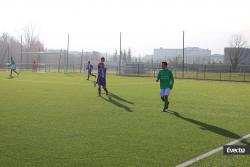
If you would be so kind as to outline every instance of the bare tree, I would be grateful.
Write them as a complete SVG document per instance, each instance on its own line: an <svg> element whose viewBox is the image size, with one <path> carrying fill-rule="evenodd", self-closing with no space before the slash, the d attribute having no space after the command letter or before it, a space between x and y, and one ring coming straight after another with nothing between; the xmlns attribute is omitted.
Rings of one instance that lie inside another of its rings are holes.
<svg viewBox="0 0 250 167"><path fill-rule="evenodd" d="M118 54L116 49L113 57L113 62L115 65L118 61Z"/></svg>
<svg viewBox="0 0 250 167"><path fill-rule="evenodd" d="M122 64L126 64L127 62L127 53L125 49L124 50L122 56Z"/></svg>
<svg viewBox="0 0 250 167"><path fill-rule="evenodd" d="M242 35L238 34L236 34L232 36L229 42L231 48L230 49L228 53L230 63L231 63L233 71L234 70L235 70L239 64L244 54L245 50L245 49L247 46L247 42Z"/></svg>
<svg viewBox="0 0 250 167"><path fill-rule="evenodd" d="M44 51L44 46L40 40L38 34L38 33L35 26L31 24L24 27L23 31L24 41L24 50L27 52L35 52ZM36 54L24 54L26 58L25 57L27 65L33 61L33 60L38 59L38 55Z"/></svg>
<svg viewBox="0 0 250 167"><path fill-rule="evenodd" d="M0 37L0 64L4 64L8 50L8 33L2 33L2 35Z"/></svg>
<svg viewBox="0 0 250 167"><path fill-rule="evenodd" d="M37 34L36 29L34 25L29 25L24 28L24 42L26 51L34 51L32 52L36 51L40 51L38 50L42 51L44 50L44 46L40 40L38 36L38 32Z"/></svg>
<svg viewBox="0 0 250 167"><path fill-rule="evenodd" d="M131 63L130 62L132 61L132 57L131 50L129 47L127 58L127 62Z"/></svg>
<svg viewBox="0 0 250 167"><path fill-rule="evenodd" d="M11 56L14 57L15 60L18 60L20 45L19 41L18 41L12 36L5 32L0 36L0 64L3 64L8 62Z"/></svg>

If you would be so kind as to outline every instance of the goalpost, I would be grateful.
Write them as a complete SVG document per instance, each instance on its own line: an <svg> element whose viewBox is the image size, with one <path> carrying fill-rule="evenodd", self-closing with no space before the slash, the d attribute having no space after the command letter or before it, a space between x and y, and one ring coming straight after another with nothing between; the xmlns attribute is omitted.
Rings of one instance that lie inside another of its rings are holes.
<svg viewBox="0 0 250 167"><path fill-rule="evenodd" d="M30 70L42 72L47 72L51 70L60 70L61 58L62 51L40 51L38 52L23 52L22 55L23 60L22 63L16 64L19 65L21 70L26 70L30 71Z"/></svg>

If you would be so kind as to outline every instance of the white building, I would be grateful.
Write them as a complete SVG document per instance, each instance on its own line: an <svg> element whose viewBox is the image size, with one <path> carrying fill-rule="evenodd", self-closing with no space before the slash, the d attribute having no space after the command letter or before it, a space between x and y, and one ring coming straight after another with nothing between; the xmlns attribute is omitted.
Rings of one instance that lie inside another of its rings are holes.
<svg viewBox="0 0 250 167"><path fill-rule="evenodd" d="M210 60L210 64L223 64L224 62L224 55L220 54L213 54L212 56L211 54Z"/></svg>
<svg viewBox="0 0 250 167"><path fill-rule="evenodd" d="M184 49L184 54L185 64L208 64L210 60L211 52L211 50L207 49L203 49L196 47L188 47ZM183 49L168 49L161 48L157 49L154 49L154 62L169 61L174 61L178 63L182 63L183 59Z"/></svg>

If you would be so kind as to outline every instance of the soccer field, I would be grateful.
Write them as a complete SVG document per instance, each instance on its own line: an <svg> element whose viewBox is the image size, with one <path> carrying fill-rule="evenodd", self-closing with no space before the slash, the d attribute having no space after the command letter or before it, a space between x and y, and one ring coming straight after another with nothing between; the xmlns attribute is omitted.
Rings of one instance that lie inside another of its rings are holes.
<svg viewBox="0 0 250 167"><path fill-rule="evenodd" d="M154 82L154 78L107 76L107 87L111 93L111 99L105 96L97 97L97 87L93 87L93 81L87 81L85 74L40 73L22 72L19 77L8 79L9 72L0 72L0 92L1 96L0 105L0 166L15 167L23 166L28 167L43 167L47 166L58 167L84 166L89 167L128 167L158 167L175 166L250 133L250 83L226 82L187 80L176 80L174 88L170 97L170 113L160 112L163 105L159 96L159 83ZM226 156L219 152L192 165L195 166L250 166L250 155L242 156ZM245 142L240 144L250 144L250 139Z"/></svg>

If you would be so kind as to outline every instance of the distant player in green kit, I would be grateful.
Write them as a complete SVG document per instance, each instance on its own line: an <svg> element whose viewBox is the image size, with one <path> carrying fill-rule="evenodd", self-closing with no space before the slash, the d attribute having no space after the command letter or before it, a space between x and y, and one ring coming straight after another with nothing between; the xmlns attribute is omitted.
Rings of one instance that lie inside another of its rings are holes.
<svg viewBox="0 0 250 167"><path fill-rule="evenodd" d="M167 69L167 62L162 62L162 70L159 71L156 82L158 82L160 79L160 93L161 99L164 103L164 107L162 111L162 112L166 112L168 108L169 104L168 97L170 95L170 91L172 90L174 83L174 78L171 70Z"/></svg>
<svg viewBox="0 0 250 167"><path fill-rule="evenodd" d="M11 70L10 74L10 78L14 77L12 75L13 71L14 72L18 75L20 74L16 71L16 65L14 60L12 56L11 59L11 60L9 65Z"/></svg>

